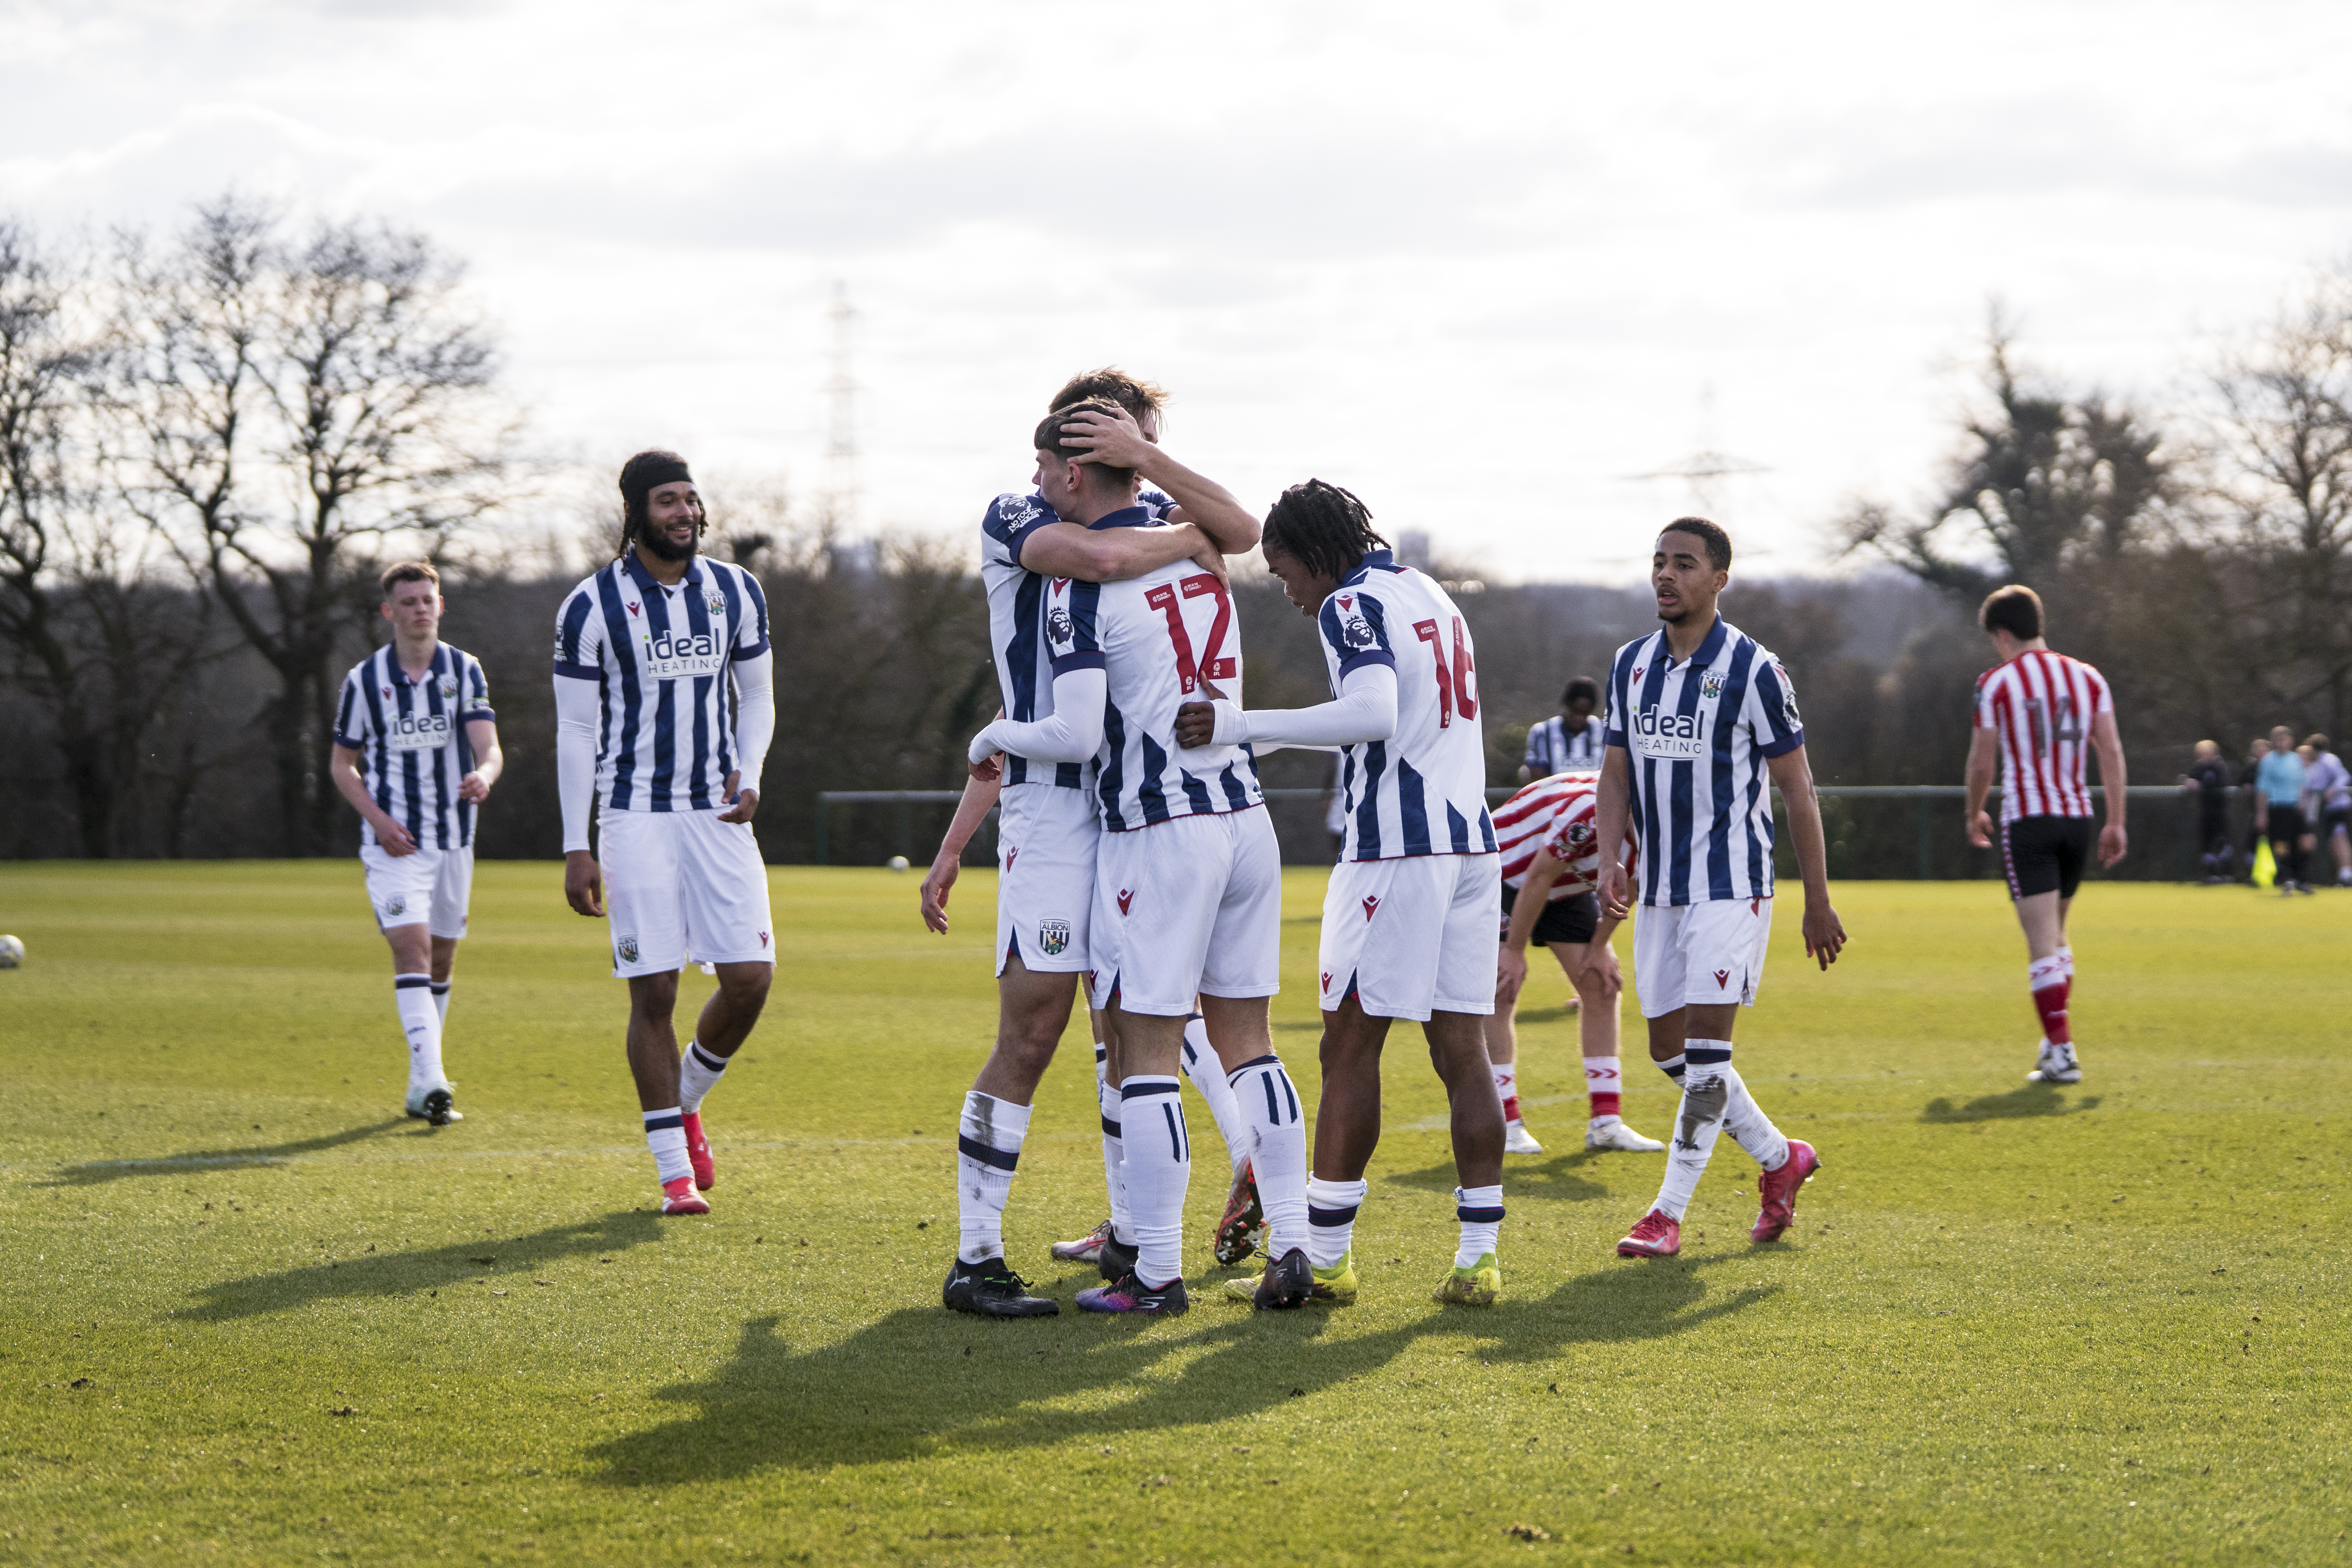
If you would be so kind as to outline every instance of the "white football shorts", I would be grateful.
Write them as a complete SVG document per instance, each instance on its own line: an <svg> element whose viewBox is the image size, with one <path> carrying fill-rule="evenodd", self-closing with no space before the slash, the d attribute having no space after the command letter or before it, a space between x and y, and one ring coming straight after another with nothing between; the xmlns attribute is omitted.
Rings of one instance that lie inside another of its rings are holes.
<svg viewBox="0 0 2352 1568"><path fill-rule="evenodd" d="M1659 1017L1686 1005L1727 1003L1753 1005L1766 954L1773 902L1771 899L1711 901L1675 907L1638 906L1633 917L1635 986L1643 1016Z"/></svg>
<svg viewBox="0 0 2352 1568"><path fill-rule="evenodd" d="M1097 853L1097 904L1093 928L1092 1006L1106 1008L1115 992L1125 1011L1157 1016L1190 1016L1200 993L1229 998L1270 997L1279 991L1281 865L1278 845L1266 811L1256 807L1227 814L1181 816L1138 829L1102 834Z"/></svg>
<svg viewBox="0 0 2352 1568"><path fill-rule="evenodd" d="M999 804L996 973L1000 977L1013 955L1031 972L1082 973L1089 969L1089 927L1094 903L1099 825L1090 793L1045 783L1026 782L1003 789Z"/></svg>
<svg viewBox="0 0 2352 1568"><path fill-rule="evenodd" d="M751 825L721 822L715 809L680 812L610 811L601 814L599 854L604 880L615 978L677 972L688 963L775 962L766 874Z"/></svg>
<svg viewBox="0 0 2352 1568"><path fill-rule="evenodd" d="M1482 1015L1494 1012L1501 903L1500 857L1486 854L1423 856L1340 863L1333 868L1322 915L1318 968L1321 1009L1336 1012L1352 990L1367 1016L1428 1022L1433 1011Z"/></svg>
<svg viewBox="0 0 2352 1568"><path fill-rule="evenodd" d="M474 853L470 847L445 850L421 847L411 854L394 858L375 844L363 844L361 850L368 895L380 928L386 930L420 923L427 923L434 938L462 939L467 933Z"/></svg>

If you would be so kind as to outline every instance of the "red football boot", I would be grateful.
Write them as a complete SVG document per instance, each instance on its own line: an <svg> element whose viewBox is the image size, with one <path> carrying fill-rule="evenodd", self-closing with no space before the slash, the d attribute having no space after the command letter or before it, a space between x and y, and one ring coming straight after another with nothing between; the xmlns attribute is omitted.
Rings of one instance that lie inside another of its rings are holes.
<svg viewBox="0 0 2352 1568"><path fill-rule="evenodd" d="M1760 1173L1758 1184L1761 1205L1759 1217L1751 1232L1751 1240L1763 1243L1778 1240L1792 1223L1794 1204L1800 1189L1822 1163L1811 1145L1800 1140L1790 1140L1788 1158L1778 1170Z"/></svg>
<svg viewBox="0 0 2352 1568"><path fill-rule="evenodd" d="M1653 1208L1616 1247L1620 1257L1669 1258L1678 1254L1681 1223Z"/></svg>
<svg viewBox="0 0 2352 1568"><path fill-rule="evenodd" d="M686 1137L688 1152L697 1190L708 1191L715 1184L715 1168L710 1147L704 1134L698 1112L687 1112L682 1115L682 1127Z"/></svg>
<svg viewBox="0 0 2352 1568"><path fill-rule="evenodd" d="M691 1177L680 1177L663 1184L664 1196L658 1212L664 1215L706 1215L710 1212L709 1204L696 1192Z"/></svg>

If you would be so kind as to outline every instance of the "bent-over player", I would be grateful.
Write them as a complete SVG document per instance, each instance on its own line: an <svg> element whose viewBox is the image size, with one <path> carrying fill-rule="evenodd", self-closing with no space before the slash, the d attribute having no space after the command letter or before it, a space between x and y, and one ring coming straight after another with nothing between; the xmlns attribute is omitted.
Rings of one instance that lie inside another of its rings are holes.
<svg viewBox="0 0 2352 1568"><path fill-rule="evenodd" d="M1506 1152L1541 1153L1541 1145L1525 1128L1517 1094L1516 1006L1527 977L1526 948L1531 940L1549 947L1578 995L1580 1039L1590 1108L1584 1147L1593 1151L1658 1152L1664 1144L1638 1133L1622 1121L1619 1013L1622 976L1611 942L1619 921L1601 914L1593 889L1598 880L1597 770L1558 773L1528 784L1510 796L1493 815L1500 847L1504 923L1495 1012L1486 1023L1487 1052L1506 1116Z"/></svg>
<svg viewBox="0 0 2352 1568"><path fill-rule="evenodd" d="M1326 893L1319 944L1322 1084L1307 1196L1309 1263L1315 1296L1338 1302L1357 1294L1351 1237L1381 1131L1381 1055L1392 1020L1419 1022L1450 1101L1460 1238L1454 1260L1434 1291L1438 1301L1490 1306L1501 1287L1496 1242L1502 1219L1503 1118L1486 1063L1484 1026L1494 1006L1500 890L1496 839L1484 800L1485 758L1473 643L1460 612L1434 580L1396 562L1358 497L1321 480L1288 488L1269 512L1262 543L1267 565L1295 606L1316 621L1335 700L1308 709L1247 711L1215 694L1181 710L1177 739L1188 746L1299 745L1343 748L1347 838ZM1264 1295L1275 1276L1231 1287Z"/></svg>
<svg viewBox="0 0 2352 1568"><path fill-rule="evenodd" d="M1733 555L1727 534L1712 521L1687 516L1668 525L1654 545L1652 583L1662 630L1624 645L1614 657L1607 681L1608 747L1598 794L1601 911L1622 919L1631 911L1632 876L1618 856L1632 833L1642 846L1634 976L1654 1062L1683 1089L1659 1198L1616 1248L1621 1256L1668 1257L1679 1251L1681 1221L1722 1130L1760 1163L1760 1212L1750 1237L1760 1243L1779 1239L1791 1222L1796 1194L1820 1163L1808 1142L1785 1138L1759 1109L1732 1065L1732 1032L1739 1007L1753 1005L1766 954L1774 897L1772 786L1783 795L1803 887L1805 950L1826 971L1847 940L1828 895L1823 837L1792 685L1778 659L1717 614Z"/></svg>
<svg viewBox="0 0 2352 1568"><path fill-rule="evenodd" d="M1967 774L1966 824L1971 844L1990 848L1993 827L1982 805L1994 780L1996 752L2005 758L2000 842L2013 906L2029 949L2028 985L2043 1036L2029 1082L2074 1083L2082 1078L2068 1019L2074 961L2067 938L2067 918L2093 847L2093 805L2084 769L2090 746L2097 748L2105 795L2105 823L2096 836L2101 865L2112 868L2127 853L2126 767L2109 687L2097 669L2047 647L2041 601L2032 588L2014 584L1997 589L1980 605L1979 621L2002 661L1978 679Z"/></svg>
<svg viewBox="0 0 2352 1568"><path fill-rule="evenodd" d="M393 626L394 641L354 666L341 686L329 776L364 820L361 852L369 900L393 954L395 1004L409 1051L406 1114L439 1126L461 1120L443 1065L443 1041L457 944L467 934L476 814L504 766L482 668L476 658L438 640L438 626L445 608L436 568L420 561L396 563L381 574L382 616Z"/></svg>
<svg viewBox="0 0 2352 1568"><path fill-rule="evenodd" d="M768 610L757 580L746 569L700 556L705 510L685 461L671 451L649 450L632 456L620 473L624 514L620 556L572 591L559 611L554 659L559 787L564 830L566 900L580 915L604 918L609 894L614 975L627 980L631 1005L625 1046L667 1215L707 1215L716 1164L698 1114L704 1100L760 1016L772 980L774 958L766 873L751 827L762 762L775 725ZM689 960L713 965L718 982L681 1058L673 1026L678 972ZM600 855L589 847L591 804L595 805Z"/></svg>

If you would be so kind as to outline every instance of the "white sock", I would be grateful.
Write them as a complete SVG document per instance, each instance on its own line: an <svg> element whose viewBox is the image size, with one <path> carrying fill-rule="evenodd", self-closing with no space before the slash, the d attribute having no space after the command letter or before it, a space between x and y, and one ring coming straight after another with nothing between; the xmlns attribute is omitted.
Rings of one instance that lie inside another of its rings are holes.
<svg viewBox="0 0 2352 1568"><path fill-rule="evenodd" d="M1255 1175L1268 1229L1266 1254L1276 1260L1291 1250L1308 1247L1307 1153L1300 1103L1294 1084L1277 1055L1271 1053L1244 1064L1232 1074L1228 1094L1236 1104L1236 1117L1246 1119L1245 1144L1255 1163Z"/></svg>
<svg viewBox="0 0 2352 1568"><path fill-rule="evenodd" d="M1655 1207L1678 1222L1683 1218L1723 1125L1730 1089L1721 1077L1721 1068L1729 1062L1729 1042L1693 1039L1686 1041L1682 1099L1669 1146L1667 1167Z"/></svg>
<svg viewBox="0 0 2352 1568"><path fill-rule="evenodd" d="M1099 1090L1099 1110L1108 1195L1113 1238L1125 1247L1134 1245L1132 1225L1129 1210L1122 1132L1121 1090L1116 1086L1106 1084Z"/></svg>
<svg viewBox="0 0 2352 1568"><path fill-rule="evenodd" d="M1147 1287L1161 1287L1180 1278L1183 1209L1192 1163L1177 1077L1130 1075L1121 1087L1125 1178L1138 1260L1135 1273Z"/></svg>
<svg viewBox="0 0 2352 1568"><path fill-rule="evenodd" d="M1454 1267L1466 1268L1475 1266L1483 1255L1496 1251L1499 1226L1505 1214L1500 1184L1474 1189L1458 1187L1454 1191L1461 1233Z"/></svg>
<svg viewBox="0 0 2352 1568"><path fill-rule="evenodd" d="M431 998L428 974L396 974L394 979L396 1009L406 1038L409 1055L409 1089L412 1095L443 1086L440 1016Z"/></svg>
<svg viewBox="0 0 2352 1568"><path fill-rule="evenodd" d="M1186 1022L1181 1060L1181 1070L1206 1101L1228 1152L1231 1175L1237 1177L1253 1147L1253 1121L1240 1107L1223 1067L1209 1042L1203 1021L1196 1014Z"/></svg>
<svg viewBox="0 0 2352 1568"><path fill-rule="evenodd" d="M1520 1121L1519 1109L1516 1103L1516 1062L1508 1064L1489 1064L1499 1100L1503 1105L1507 1122Z"/></svg>
<svg viewBox="0 0 2352 1568"><path fill-rule="evenodd" d="M450 981L432 982L430 988L436 1008L445 1033L446 1017L449 1003Z"/></svg>
<svg viewBox="0 0 2352 1568"><path fill-rule="evenodd" d="M1032 1110L973 1090L966 1093L959 1125L958 1152L959 1259L970 1265L1003 1255L1002 1223L1022 1144L1031 1119Z"/></svg>
<svg viewBox="0 0 2352 1568"><path fill-rule="evenodd" d="M1361 1179L1351 1181L1328 1181L1310 1175L1307 1186L1308 1233L1308 1259L1311 1267L1328 1268L1338 1264L1351 1247L1352 1226L1368 1189L1368 1182Z"/></svg>
<svg viewBox="0 0 2352 1568"><path fill-rule="evenodd" d="M687 1112L698 1114L707 1095L714 1087L732 1059L718 1057L702 1049L696 1041L690 1040L680 1060L680 1089L682 1109Z"/></svg>
<svg viewBox="0 0 2352 1568"><path fill-rule="evenodd" d="M658 1180L665 1185L673 1181L692 1176L682 1121L683 1110L674 1107L664 1110L644 1111L643 1118L647 1145L656 1163Z"/></svg>
<svg viewBox="0 0 2352 1568"><path fill-rule="evenodd" d="M1767 1172L1778 1170L1789 1158L1789 1141L1758 1105L1738 1073L1727 1064L1719 1070L1727 1089L1723 1130Z"/></svg>

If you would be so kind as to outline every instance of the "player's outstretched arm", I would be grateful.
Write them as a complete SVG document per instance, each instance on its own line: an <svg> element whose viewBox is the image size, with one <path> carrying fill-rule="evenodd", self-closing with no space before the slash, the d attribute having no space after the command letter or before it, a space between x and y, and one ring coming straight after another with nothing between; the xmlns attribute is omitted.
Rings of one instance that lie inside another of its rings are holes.
<svg viewBox="0 0 2352 1568"><path fill-rule="evenodd" d="M553 678L557 714L557 753L559 797L564 837L566 900L582 916L602 918L605 912L602 890L601 870L588 847L595 785L597 722L600 690L587 679L558 672Z"/></svg>
<svg viewBox="0 0 2352 1568"><path fill-rule="evenodd" d="M1834 962L1848 939L1830 900L1826 873L1825 838L1805 750L1801 744L1768 761L1772 784L1780 790L1789 819L1793 847L1804 889L1803 933L1808 955L1814 957L1824 971Z"/></svg>
<svg viewBox="0 0 2352 1568"><path fill-rule="evenodd" d="M724 796L729 807L719 814L720 822L749 823L756 811L765 754L772 741L775 720L772 683L772 653L763 648L759 654L733 660L737 697L735 750L739 766L728 778Z"/></svg>
<svg viewBox="0 0 2352 1568"><path fill-rule="evenodd" d="M953 817L921 886L921 913L926 927L942 935L948 931L947 904L961 867L961 857L982 821L997 804L1002 791L1001 775L968 778Z"/></svg>
<svg viewBox="0 0 2352 1568"><path fill-rule="evenodd" d="M1984 805L1994 781L1999 749L1998 731L1989 728L1979 727L1973 729L1965 775L1967 794L1963 818L1969 842L1979 849L1992 847L1992 826Z"/></svg>
<svg viewBox="0 0 2352 1568"><path fill-rule="evenodd" d="M368 793L357 769L358 751L337 744L331 748L330 775L337 789L373 829L379 845L389 857L399 858L415 852L416 843L405 827L377 805Z"/></svg>
<svg viewBox="0 0 2352 1568"><path fill-rule="evenodd" d="M2127 802L2126 764L2114 712L2106 711L2095 715L2091 735L2099 758L2105 807L2105 823L2100 835L2099 852L2102 867L2112 868L2126 857L2128 848L2126 824Z"/></svg>
<svg viewBox="0 0 2352 1568"><path fill-rule="evenodd" d="M1133 418L1122 410L1115 414L1089 409L1063 423L1065 443L1088 449L1090 460L1118 468L1132 468L1143 479L1162 489L1175 503L1182 521L1198 525L1225 554L1241 554L1257 546L1263 525L1226 489L1182 465L1158 445L1145 438Z"/></svg>
<svg viewBox="0 0 2352 1568"><path fill-rule="evenodd" d="M1596 826L1599 864L1597 900L1603 918L1620 921L1630 915L1631 877L1622 857L1630 829L1630 766L1628 754L1622 746L1612 744L1606 748L1596 792Z"/></svg>
<svg viewBox="0 0 2352 1568"><path fill-rule="evenodd" d="M1176 733L1180 746L1188 748L1248 742L1269 749L1286 745L1307 748L1328 748L1391 739L1398 723L1398 689L1394 668L1383 663L1368 663L1349 671L1342 679L1340 695L1332 701L1303 709L1246 710L1222 697L1206 703L1187 703L1179 708Z"/></svg>

